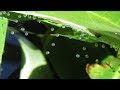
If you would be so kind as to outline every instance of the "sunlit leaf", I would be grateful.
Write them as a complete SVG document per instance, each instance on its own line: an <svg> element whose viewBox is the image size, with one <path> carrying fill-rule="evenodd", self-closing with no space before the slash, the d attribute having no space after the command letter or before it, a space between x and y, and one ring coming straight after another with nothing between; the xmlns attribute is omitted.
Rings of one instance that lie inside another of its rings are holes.
<svg viewBox="0 0 120 90"><path fill-rule="evenodd" d="M8 12L14 14L15 15L5 16L4 11L2 12L2 16L8 17L8 18L16 20L15 19L15 18L19 20L40 20L44 22L54 23L54 25L61 27L63 26L68 27L72 28L71 29L65 32L72 32L72 34L68 33L63 33L63 31L60 35L67 37L72 37L74 39L83 40L89 42L91 41L91 37L93 42L103 42L109 44L113 47L115 48L119 48L120 41L119 38L120 33L119 28L120 30L119 22L119 18L120 12L118 11L12 11ZM81 35L84 33L86 37L89 37L86 40L83 36L81 39ZM64 30L63 28L62 31ZM34 18L35 17L37 18ZM100 38L97 38L98 37Z"/></svg>
<svg viewBox="0 0 120 90"><path fill-rule="evenodd" d="M5 41L7 28L8 22L9 21L5 18L0 17L0 65L2 61L2 56L3 54Z"/></svg>
<svg viewBox="0 0 120 90"><path fill-rule="evenodd" d="M24 54L22 60L22 67L20 75L20 79L46 79L50 78L49 79L53 78L52 73L49 67L47 62L46 61L44 56L40 50L29 41L26 39L20 36L17 36L22 48Z"/></svg>
<svg viewBox="0 0 120 90"><path fill-rule="evenodd" d="M87 64L86 69L86 70L91 79L120 79L120 60L112 56L109 56L105 58L100 65L98 64L91 64L93 65Z"/></svg>

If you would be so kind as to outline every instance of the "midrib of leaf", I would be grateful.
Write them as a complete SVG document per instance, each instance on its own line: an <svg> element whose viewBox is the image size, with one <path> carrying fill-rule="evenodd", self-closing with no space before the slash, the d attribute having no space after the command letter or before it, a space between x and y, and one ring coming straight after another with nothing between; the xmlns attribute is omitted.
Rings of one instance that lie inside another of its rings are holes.
<svg viewBox="0 0 120 90"><path fill-rule="evenodd" d="M106 21L114 25L119 28L120 28L120 26L119 25L114 23L105 17L104 16L100 16L100 15L95 13L92 11L87 11L87 13L90 13ZM120 30L119 31L120 33Z"/></svg>

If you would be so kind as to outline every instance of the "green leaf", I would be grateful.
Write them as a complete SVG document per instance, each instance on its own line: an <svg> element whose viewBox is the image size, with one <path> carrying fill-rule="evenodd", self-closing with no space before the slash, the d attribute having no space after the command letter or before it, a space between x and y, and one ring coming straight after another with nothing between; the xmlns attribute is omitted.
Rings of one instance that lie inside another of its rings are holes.
<svg viewBox="0 0 120 90"><path fill-rule="evenodd" d="M26 39L20 36L17 36L18 39L21 45L24 55L23 54L22 65L23 65L20 73L20 79L50 79L54 78L50 69L46 60L45 59L45 58L41 51L29 41Z"/></svg>
<svg viewBox="0 0 120 90"><path fill-rule="evenodd" d="M62 12L58 11L59 12L55 11L54 12L52 11L46 11L48 12L43 11L42 13L42 11L39 13L45 14L47 15L56 17L70 22L76 24L74 26L77 27L78 26L75 26L76 25L81 25L87 28L88 30L88 32L90 32L95 35L99 35L101 36L98 40L96 39L93 41L98 41L103 42L109 44L113 47L118 48L120 47L120 38L119 40L120 34L120 18L119 20L120 12L118 11L69 11L65 12L61 11ZM66 35L70 37L72 37L68 35L70 34L68 34L61 33L66 36ZM73 39L75 38L73 37L77 35L76 34L72 35ZM78 31L79 34L79 29L75 30ZM90 33L89 35L87 35L89 38ZM67 33L67 30L66 31Z"/></svg>
<svg viewBox="0 0 120 90"><path fill-rule="evenodd" d="M40 20L47 23L48 22L53 25L60 27L64 26L72 29L64 31L64 29L63 28L61 32L60 30L60 35L67 37L68 37L79 40L90 42L103 42L110 45L115 48L119 48L120 46L120 38L119 40L120 33L119 18L120 12L118 11L65 11L67 12L63 11L12 11L8 12L15 15L6 16L8 14L3 11L1 15L7 17L11 19L24 20L35 20L39 21ZM99 36L100 36L100 38L96 38ZM63 33L64 32L66 33Z"/></svg>
<svg viewBox="0 0 120 90"><path fill-rule="evenodd" d="M90 65L88 64L87 63L86 70L91 79L120 79L120 60L112 56L109 56L105 58L100 65L98 64L94 64Z"/></svg>
<svg viewBox="0 0 120 90"><path fill-rule="evenodd" d="M71 39L74 39L82 41L91 42L103 42L107 44L111 45L111 47L118 48L119 50L120 46L120 26L119 19L120 13L119 11L115 12L117 11L66 11L68 12L60 11L59 12L53 11L39 11L41 12L36 11L32 12L34 11L9 11L7 12L3 11L2 11L0 15L9 19L9 20L13 19L12 20L24 21L29 20L35 20L39 22L41 22L47 24L45 25L50 24L58 28L54 31L56 32L50 33L50 34L54 36L60 36L67 37ZM95 64L95 67L97 67L99 69L103 70L105 75L106 76L107 76L106 71L106 69L104 70L104 68L102 66L98 67L100 65ZM112 74L110 74L109 76L108 74L108 78L114 78ZM111 70L112 69L107 70L111 72L109 72L107 73L112 73ZM94 73L94 67L93 69L92 69ZM11 14L9 15L8 13L9 13ZM95 69L96 71L97 69L95 68ZM103 77L104 76L100 77L103 78ZM118 55L119 57L119 52ZM114 74L116 75L115 72Z"/></svg>
<svg viewBox="0 0 120 90"><path fill-rule="evenodd" d="M5 18L0 17L0 65L2 62L2 56L3 54L5 41L7 28L8 22L9 21Z"/></svg>

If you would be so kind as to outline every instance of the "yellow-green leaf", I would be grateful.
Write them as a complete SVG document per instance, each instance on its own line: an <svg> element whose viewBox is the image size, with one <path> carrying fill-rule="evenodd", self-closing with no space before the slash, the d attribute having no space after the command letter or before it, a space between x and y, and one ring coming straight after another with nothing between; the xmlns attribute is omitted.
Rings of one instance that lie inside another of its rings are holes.
<svg viewBox="0 0 120 90"><path fill-rule="evenodd" d="M0 65L2 61L2 56L4 51L4 47L6 35L7 28L8 22L9 21L5 18L0 17Z"/></svg>

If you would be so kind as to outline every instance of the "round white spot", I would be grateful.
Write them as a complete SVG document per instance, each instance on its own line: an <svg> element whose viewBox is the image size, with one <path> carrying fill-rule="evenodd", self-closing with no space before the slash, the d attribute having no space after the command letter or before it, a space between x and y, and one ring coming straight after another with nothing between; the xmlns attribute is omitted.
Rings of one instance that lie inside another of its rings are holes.
<svg viewBox="0 0 120 90"><path fill-rule="evenodd" d="M85 58L89 58L89 54L88 56L86 53Z"/></svg>
<svg viewBox="0 0 120 90"><path fill-rule="evenodd" d="M37 17L33 17L33 20L37 19L35 18Z"/></svg>
<svg viewBox="0 0 120 90"><path fill-rule="evenodd" d="M48 51L46 51L46 55L49 55L51 53Z"/></svg>
<svg viewBox="0 0 120 90"><path fill-rule="evenodd" d="M105 48L105 46L106 45L102 44L102 48Z"/></svg>
<svg viewBox="0 0 120 90"><path fill-rule="evenodd" d="M51 31L54 31L54 28L51 28Z"/></svg>
<svg viewBox="0 0 120 90"><path fill-rule="evenodd" d="M96 59L95 62L98 63L99 61L99 59Z"/></svg>
<svg viewBox="0 0 120 90"><path fill-rule="evenodd" d="M59 37L60 35L61 34L56 34L56 37Z"/></svg>
<svg viewBox="0 0 120 90"><path fill-rule="evenodd" d="M86 47L81 48L85 51L86 49Z"/></svg>
<svg viewBox="0 0 120 90"><path fill-rule="evenodd" d="M62 27L63 28L65 28L64 24Z"/></svg>
<svg viewBox="0 0 120 90"><path fill-rule="evenodd" d="M28 36L28 32L25 32L25 36Z"/></svg>
<svg viewBox="0 0 120 90"><path fill-rule="evenodd" d="M24 29L22 26L21 31L25 31L25 27Z"/></svg>
<svg viewBox="0 0 120 90"><path fill-rule="evenodd" d="M14 31L11 31L12 36L14 33Z"/></svg>
<svg viewBox="0 0 120 90"><path fill-rule="evenodd" d="M41 20L38 20L39 23L41 23Z"/></svg>
<svg viewBox="0 0 120 90"><path fill-rule="evenodd" d="M29 19L31 19L31 16L28 16Z"/></svg>
<svg viewBox="0 0 120 90"><path fill-rule="evenodd" d="M10 16L10 13L8 11L7 16Z"/></svg>
<svg viewBox="0 0 120 90"><path fill-rule="evenodd" d="M23 17L27 17L27 15L23 15Z"/></svg>
<svg viewBox="0 0 120 90"><path fill-rule="evenodd" d="M18 18L21 18L21 15L18 15Z"/></svg>
<svg viewBox="0 0 120 90"><path fill-rule="evenodd" d="M72 39L74 37L70 36L69 39Z"/></svg>
<svg viewBox="0 0 120 90"><path fill-rule="evenodd" d="M6 11L3 11L3 14L6 14Z"/></svg>
<svg viewBox="0 0 120 90"><path fill-rule="evenodd" d="M80 55L78 54L76 54L76 58L80 58Z"/></svg>
<svg viewBox="0 0 120 90"><path fill-rule="evenodd" d="M18 23L18 20L15 20L15 23Z"/></svg>
<svg viewBox="0 0 120 90"><path fill-rule="evenodd" d="M95 43L95 47L98 47L98 43Z"/></svg>
<svg viewBox="0 0 120 90"><path fill-rule="evenodd" d="M55 43L51 43L51 46L55 46Z"/></svg>

